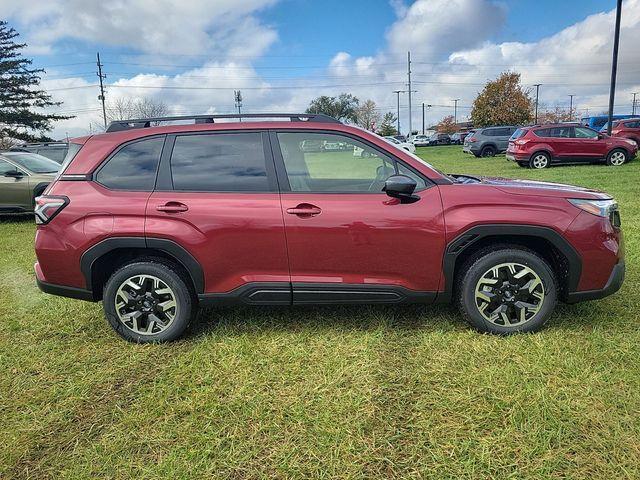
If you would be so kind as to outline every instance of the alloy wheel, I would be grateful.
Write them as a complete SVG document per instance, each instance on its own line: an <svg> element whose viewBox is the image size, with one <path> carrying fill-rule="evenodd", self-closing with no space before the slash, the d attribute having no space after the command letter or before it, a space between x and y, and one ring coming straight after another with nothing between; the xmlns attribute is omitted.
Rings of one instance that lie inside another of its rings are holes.
<svg viewBox="0 0 640 480"><path fill-rule="evenodd" d="M625 163L626 159L626 157L624 153L620 151L616 151L611 154L610 161L611 165L618 166L619 166Z"/></svg>
<svg viewBox="0 0 640 480"><path fill-rule="evenodd" d="M163 281L157 277L150 275L135 275L124 281L118 289L115 298L115 308L119 319L122 324L137 334L144 335L158 334L168 328L175 318L177 313L177 305L176 296L172 289Z"/></svg>
<svg viewBox="0 0 640 480"><path fill-rule="evenodd" d="M548 164L548 159L545 155L541 154L537 154L533 159L532 163L534 168L539 169L546 168Z"/></svg>
<svg viewBox="0 0 640 480"><path fill-rule="evenodd" d="M475 293L475 303L478 310L485 320L502 327L514 327L523 325L533 319L538 313L542 307L545 299L545 293L544 286L540 277L534 270L525 265L517 263L503 263L493 267L485 272L476 284Z"/></svg>

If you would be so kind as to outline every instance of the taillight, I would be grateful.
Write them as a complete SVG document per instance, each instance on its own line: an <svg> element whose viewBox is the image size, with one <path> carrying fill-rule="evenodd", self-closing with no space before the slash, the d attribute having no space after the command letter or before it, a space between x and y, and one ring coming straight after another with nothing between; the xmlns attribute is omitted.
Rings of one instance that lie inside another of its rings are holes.
<svg viewBox="0 0 640 480"><path fill-rule="evenodd" d="M65 206L69 204L69 199L65 196L55 196L43 195L35 198L35 208L34 212L35 214L36 224L41 225L49 223Z"/></svg>
<svg viewBox="0 0 640 480"><path fill-rule="evenodd" d="M612 130L612 135L616 135L621 132L619 131L621 130L616 129Z"/></svg>
<svg viewBox="0 0 640 480"><path fill-rule="evenodd" d="M478 140L474 137L471 137L466 140L470 143L473 143L477 141Z"/></svg>
<svg viewBox="0 0 640 480"><path fill-rule="evenodd" d="M529 142L525 139L518 139L520 140L515 140L514 143L519 146L522 146Z"/></svg>

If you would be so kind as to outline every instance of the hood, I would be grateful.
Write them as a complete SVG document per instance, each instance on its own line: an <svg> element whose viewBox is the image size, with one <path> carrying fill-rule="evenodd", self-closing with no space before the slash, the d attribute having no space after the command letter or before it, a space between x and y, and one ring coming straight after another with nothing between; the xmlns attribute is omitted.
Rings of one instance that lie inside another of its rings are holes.
<svg viewBox="0 0 640 480"><path fill-rule="evenodd" d="M451 175L461 183L472 183L493 186L504 192L512 194L548 196L566 198L593 199L608 199L613 198L608 194L598 190L583 187L551 182L517 179L512 179L496 177L473 177L462 175Z"/></svg>

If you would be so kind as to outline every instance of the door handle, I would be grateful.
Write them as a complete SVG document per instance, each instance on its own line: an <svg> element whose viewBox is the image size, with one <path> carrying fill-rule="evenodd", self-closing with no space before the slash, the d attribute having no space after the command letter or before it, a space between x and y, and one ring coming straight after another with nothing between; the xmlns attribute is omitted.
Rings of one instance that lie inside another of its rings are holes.
<svg viewBox="0 0 640 480"><path fill-rule="evenodd" d="M178 202L168 202L163 205L157 205L156 208L157 211L168 213L177 213L184 212L188 211L188 206L182 203Z"/></svg>
<svg viewBox="0 0 640 480"><path fill-rule="evenodd" d="M309 217L319 215L322 211L320 208L312 204L302 203L293 208L288 208L285 213L295 215L302 217Z"/></svg>

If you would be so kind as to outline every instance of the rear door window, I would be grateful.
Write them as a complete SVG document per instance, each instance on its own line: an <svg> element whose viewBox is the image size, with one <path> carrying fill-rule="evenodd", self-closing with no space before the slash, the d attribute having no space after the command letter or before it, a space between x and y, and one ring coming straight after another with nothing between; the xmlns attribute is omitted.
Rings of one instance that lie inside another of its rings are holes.
<svg viewBox="0 0 640 480"><path fill-rule="evenodd" d="M248 132L246 133L218 133L198 135L181 135L176 137L170 162L174 189L185 191L218 192L266 192L271 191L266 165L266 161L261 132ZM308 143L303 146L305 150L315 151L322 148L322 144Z"/></svg>

